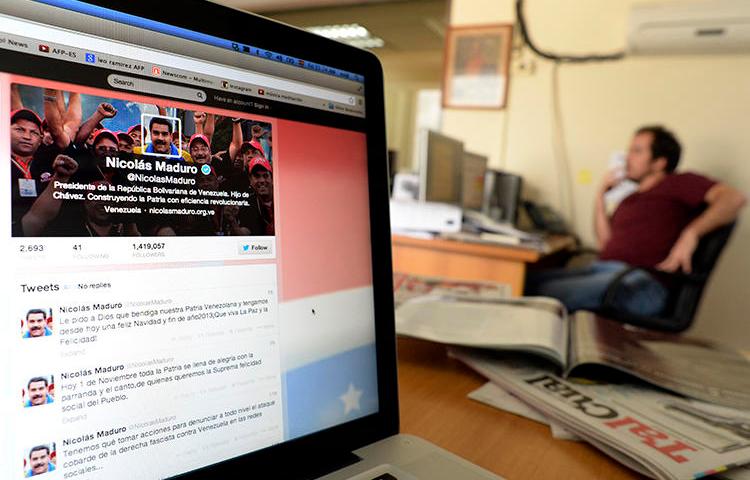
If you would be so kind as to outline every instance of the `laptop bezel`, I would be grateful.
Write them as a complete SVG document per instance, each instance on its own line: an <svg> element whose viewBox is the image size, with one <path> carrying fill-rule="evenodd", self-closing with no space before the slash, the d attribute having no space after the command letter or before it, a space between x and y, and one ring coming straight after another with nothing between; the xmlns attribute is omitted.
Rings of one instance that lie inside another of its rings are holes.
<svg viewBox="0 0 750 480"><path fill-rule="evenodd" d="M365 93L371 241L379 405L379 412L343 424L183 474L178 478L206 478L230 473L274 471L275 478L293 478L284 474L284 467L298 467L292 464L351 451L397 433L399 429L391 247L389 212L388 168L386 144L382 68L376 56L370 52L345 45L257 15L201 0L182 0L178 2L159 2L151 0L85 0L90 4L267 49L363 75L365 79ZM174 15L176 4L183 15Z"/></svg>

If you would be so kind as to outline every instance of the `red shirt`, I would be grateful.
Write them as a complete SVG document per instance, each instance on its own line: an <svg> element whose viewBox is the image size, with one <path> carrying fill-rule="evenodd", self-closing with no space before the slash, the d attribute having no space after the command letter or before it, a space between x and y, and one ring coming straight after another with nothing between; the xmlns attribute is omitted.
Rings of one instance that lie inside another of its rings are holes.
<svg viewBox="0 0 750 480"><path fill-rule="evenodd" d="M717 183L713 180L691 172L668 175L654 187L646 191L634 193L623 200L614 212L610 221L611 229L611 237L599 257L603 260L618 260L637 267L654 267L665 259L684 228L701 213L705 207L705 196L709 189Z"/></svg>

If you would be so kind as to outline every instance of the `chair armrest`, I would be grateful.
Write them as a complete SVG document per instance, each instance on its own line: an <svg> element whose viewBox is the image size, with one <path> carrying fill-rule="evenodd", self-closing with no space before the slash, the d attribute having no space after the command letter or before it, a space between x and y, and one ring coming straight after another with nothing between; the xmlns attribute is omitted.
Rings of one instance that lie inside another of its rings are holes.
<svg viewBox="0 0 750 480"><path fill-rule="evenodd" d="M681 271L673 272L666 272L655 268L641 267L635 267L632 269L640 269L650 274L655 277L659 277L672 280L678 283L684 283L688 282L695 283L702 283L706 281L709 275L705 273L685 273Z"/></svg>

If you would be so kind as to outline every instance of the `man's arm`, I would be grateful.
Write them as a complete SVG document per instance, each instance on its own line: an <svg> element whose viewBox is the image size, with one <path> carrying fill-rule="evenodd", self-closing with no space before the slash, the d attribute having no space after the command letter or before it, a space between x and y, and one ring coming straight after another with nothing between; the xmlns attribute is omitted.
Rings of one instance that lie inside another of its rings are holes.
<svg viewBox="0 0 750 480"><path fill-rule="evenodd" d="M206 121L206 112L194 111L193 116L195 127L195 134L204 134L204 128Z"/></svg>
<svg viewBox="0 0 750 480"><path fill-rule="evenodd" d="M74 92L69 93L68 105L63 114L63 127L71 142L75 138L82 121L82 110L81 97L80 93Z"/></svg>
<svg viewBox="0 0 750 480"><path fill-rule="evenodd" d="M15 111L24 107L18 86L17 84L11 84L11 111Z"/></svg>
<svg viewBox="0 0 750 480"><path fill-rule="evenodd" d="M28 237L40 235L51 221L55 219L59 213L64 200L56 199L53 197L53 193L58 190L54 187L57 182L67 183L78 168L77 162L70 157L63 155L58 155L53 162L54 174L50 184L37 199L32 205L28 212L21 219L24 235Z"/></svg>
<svg viewBox="0 0 750 480"><path fill-rule="evenodd" d="M243 140L242 125L241 123L242 119L238 118L232 118L232 138L231 142L229 146L229 156L230 160L233 160L240 150L242 146Z"/></svg>
<svg viewBox="0 0 750 480"><path fill-rule="evenodd" d="M595 231L598 242L598 246L599 250L604 249L611 237L611 229L610 220L606 210L606 205L605 196L606 192L615 186L619 183L619 179L614 171L609 171L605 176L602 185L596 195L595 203L594 222Z"/></svg>
<svg viewBox="0 0 750 480"><path fill-rule="evenodd" d="M44 89L44 115L47 122L47 127L57 147L62 150L66 149L70 143L70 139L64 130L63 119L56 100L62 96L62 92L54 89Z"/></svg>
<svg viewBox="0 0 750 480"><path fill-rule="evenodd" d="M707 191L705 198L708 208L685 228L665 260L655 267L666 272L676 272L681 270L686 273L692 273L691 259L701 237L719 227L733 222L747 202L747 198L743 193L724 183L717 183Z"/></svg>
<svg viewBox="0 0 750 480"><path fill-rule="evenodd" d="M208 138L211 142L215 129L215 114L209 113L206 115L205 122L203 128L203 132Z"/></svg>
<svg viewBox="0 0 750 480"><path fill-rule="evenodd" d="M81 144L85 142L91 133L102 120L113 117L117 114L117 110L109 103L101 103L97 108L97 110L82 124L77 133L75 139L75 144Z"/></svg>

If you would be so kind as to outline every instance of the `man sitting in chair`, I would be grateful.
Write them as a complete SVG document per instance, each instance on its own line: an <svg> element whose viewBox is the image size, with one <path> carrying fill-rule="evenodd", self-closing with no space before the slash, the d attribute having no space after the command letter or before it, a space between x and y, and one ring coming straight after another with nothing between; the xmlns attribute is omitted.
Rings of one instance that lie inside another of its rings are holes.
<svg viewBox="0 0 750 480"><path fill-rule="evenodd" d="M653 275L643 270L635 270L623 277L623 295L618 295L616 307L634 315L648 316L659 315L667 306L670 282L666 273L691 272L691 260L701 237L719 227L733 222L746 202L745 195L728 185L694 173L675 173L681 155L681 146L673 134L661 126L650 126L637 129L630 145L626 163L626 177L638 184L638 190L623 200L610 218L606 213L604 194L620 182L614 171L607 174L596 196L595 229L600 251L598 260L582 268L529 272L526 294L548 296L559 299L571 311L582 309L595 310L601 306L610 282L631 266L653 271Z"/></svg>

